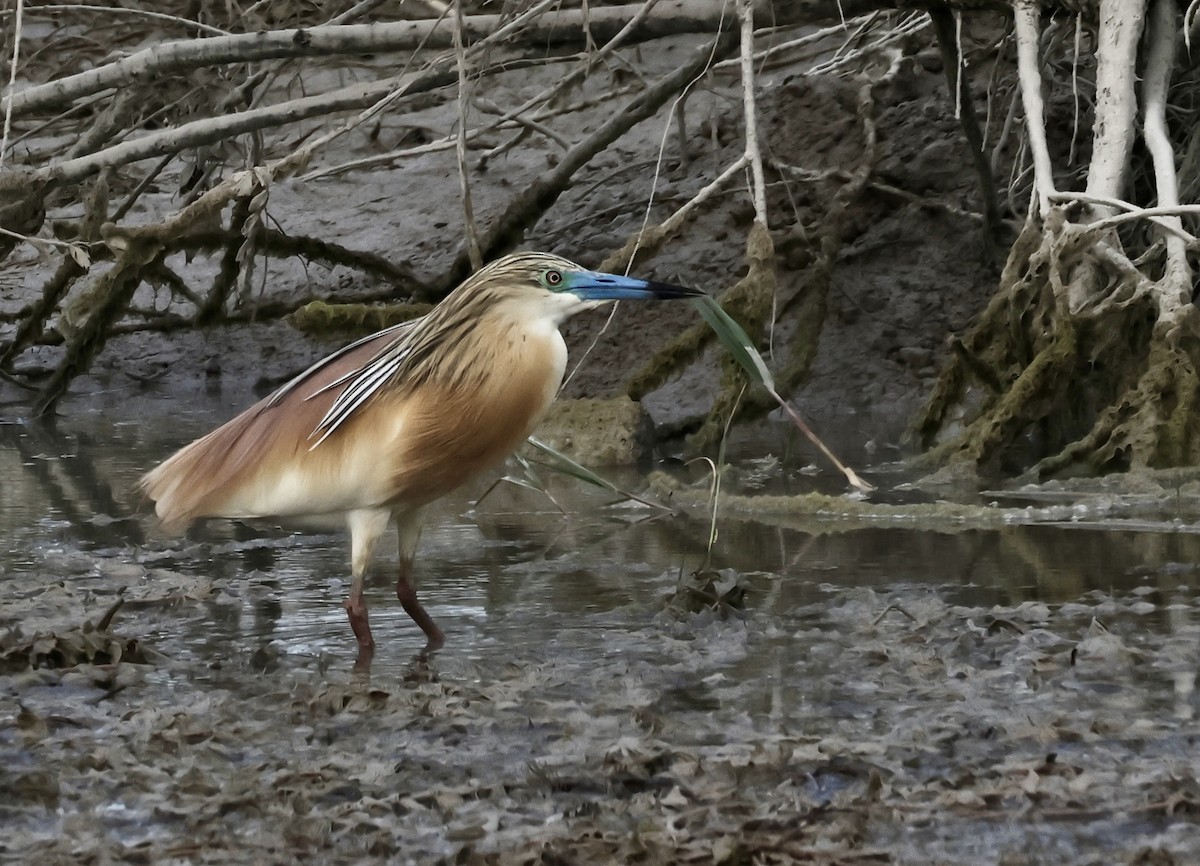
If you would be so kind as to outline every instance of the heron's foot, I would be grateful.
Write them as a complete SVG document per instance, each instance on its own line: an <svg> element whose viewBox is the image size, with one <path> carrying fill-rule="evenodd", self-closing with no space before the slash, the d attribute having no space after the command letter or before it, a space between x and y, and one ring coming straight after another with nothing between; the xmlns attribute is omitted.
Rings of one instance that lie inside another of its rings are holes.
<svg viewBox="0 0 1200 866"><path fill-rule="evenodd" d="M426 632L427 638L427 642L423 652L427 653L435 651L442 648L444 644L444 636L441 630L435 625L431 623L433 632Z"/></svg>
<svg viewBox="0 0 1200 866"><path fill-rule="evenodd" d="M427 643L423 652L430 652L441 648L444 644L444 635L441 629L437 626L418 600L415 589L407 578L402 574L397 578L396 593L403 608L426 635Z"/></svg>
<svg viewBox="0 0 1200 866"><path fill-rule="evenodd" d="M354 673L360 675L364 674L369 676L375 651L374 648L368 648L360 646L353 668Z"/></svg>

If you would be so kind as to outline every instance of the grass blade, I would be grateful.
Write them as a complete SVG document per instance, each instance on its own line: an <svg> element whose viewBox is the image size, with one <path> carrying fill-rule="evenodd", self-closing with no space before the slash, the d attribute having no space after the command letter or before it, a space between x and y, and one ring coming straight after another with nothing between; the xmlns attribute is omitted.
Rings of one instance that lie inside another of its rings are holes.
<svg viewBox="0 0 1200 866"><path fill-rule="evenodd" d="M621 488L554 448L532 436L526 441L550 459L543 464L549 468L571 477L617 494L624 498L652 507L670 512L671 508L662 504L638 496Z"/></svg>
<svg viewBox="0 0 1200 866"><path fill-rule="evenodd" d="M844 465L807 425L793 407L777 393L773 378L764 361L743 328L726 313L712 296L704 296L693 300L693 304L738 364L745 370L752 380L763 386L779 404L805 436L842 472L852 486L864 492L875 489L852 469Z"/></svg>
<svg viewBox="0 0 1200 866"><path fill-rule="evenodd" d="M693 304L732 356L750 376L751 380L763 385L773 392L775 388L773 378L765 363L742 327L726 313L715 299L708 295L693 299Z"/></svg>

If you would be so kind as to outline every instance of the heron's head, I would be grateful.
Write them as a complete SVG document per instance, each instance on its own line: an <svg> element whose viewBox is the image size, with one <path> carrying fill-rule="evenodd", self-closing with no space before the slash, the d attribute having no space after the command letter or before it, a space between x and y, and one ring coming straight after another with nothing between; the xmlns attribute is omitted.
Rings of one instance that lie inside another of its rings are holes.
<svg viewBox="0 0 1200 866"><path fill-rule="evenodd" d="M607 302L621 300L664 300L688 298L704 295L700 290L659 282L589 270L564 258L545 253L521 252L502 257L483 268L467 282L478 292L494 292L498 299L528 303L555 320L556 324L574 313L593 308Z"/></svg>

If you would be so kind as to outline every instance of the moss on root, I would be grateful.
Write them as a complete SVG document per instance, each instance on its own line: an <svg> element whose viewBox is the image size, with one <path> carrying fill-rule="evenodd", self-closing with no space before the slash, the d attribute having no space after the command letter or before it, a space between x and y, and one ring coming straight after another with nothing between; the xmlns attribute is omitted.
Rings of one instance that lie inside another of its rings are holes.
<svg viewBox="0 0 1200 866"><path fill-rule="evenodd" d="M430 304L396 304L383 306L364 304L330 304L323 301L313 301L298 309L287 318L296 329L313 336L321 336L331 334L344 334L348 332L367 334L422 316L432 308Z"/></svg>
<svg viewBox="0 0 1200 866"><path fill-rule="evenodd" d="M1162 468L1200 463L1200 367L1197 357L1200 347L1192 335L1179 342L1157 335L1152 338L1144 370L1134 385L1126 389L1100 414L1087 434L1058 452L1043 459L1033 468L1038 477L1048 477L1067 471L1096 473L1133 468Z"/></svg>
<svg viewBox="0 0 1200 866"><path fill-rule="evenodd" d="M965 459L993 472L1019 449L1038 458L1031 472L1041 479L1066 472L1102 473L1116 470L1177 466L1200 461L1200 314L1190 304L1164 315L1159 299L1169 297L1173 288L1146 280L1125 258L1115 238L1097 239L1080 226L1049 225L1036 229L1031 221L1014 246L995 297L970 333L958 344L925 407L909 429L915 443L928 449L921 462L943 464Z"/></svg>

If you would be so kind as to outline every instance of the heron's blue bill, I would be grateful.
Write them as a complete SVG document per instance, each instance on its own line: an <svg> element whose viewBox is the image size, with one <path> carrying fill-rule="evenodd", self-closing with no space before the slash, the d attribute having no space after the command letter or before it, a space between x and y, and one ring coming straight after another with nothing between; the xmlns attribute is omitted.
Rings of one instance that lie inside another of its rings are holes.
<svg viewBox="0 0 1200 866"><path fill-rule="evenodd" d="M632 277L589 271L577 271L567 275L567 284L565 289L583 300L592 301L631 300L662 300L681 299L702 296L706 294L700 290L671 284L644 280Z"/></svg>

